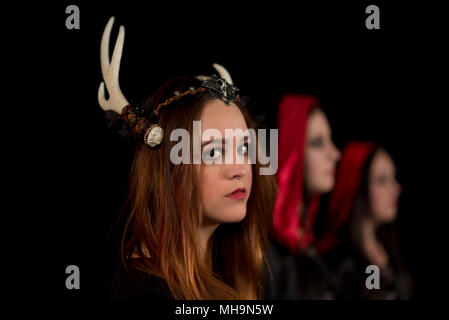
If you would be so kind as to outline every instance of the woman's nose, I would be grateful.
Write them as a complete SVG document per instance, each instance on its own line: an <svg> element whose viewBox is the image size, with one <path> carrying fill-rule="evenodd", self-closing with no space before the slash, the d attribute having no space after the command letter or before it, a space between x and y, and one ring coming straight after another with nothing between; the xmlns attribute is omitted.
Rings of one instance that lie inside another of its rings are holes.
<svg viewBox="0 0 449 320"><path fill-rule="evenodd" d="M244 164L229 164L224 166L226 166L227 173L226 171L227 176L229 179L240 178L244 177L246 174L246 169L244 168Z"/></svg>
<svg viewBox="0 0 449 320"><path fill-rule="evenodd" d="M332 160L337 161L341 158L340 157L341 154L339 150L335 145L333 142L331 142L330 151L331 156Z"/></svg>

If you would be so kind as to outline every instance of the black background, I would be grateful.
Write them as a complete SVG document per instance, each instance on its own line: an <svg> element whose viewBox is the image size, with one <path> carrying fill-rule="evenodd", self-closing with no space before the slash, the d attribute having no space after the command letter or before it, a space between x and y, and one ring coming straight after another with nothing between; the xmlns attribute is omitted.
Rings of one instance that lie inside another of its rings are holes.
<svg viewBox="0 0 449 320"><path fill-rule="evenodd" d="M379 1L334 3L297 1L290 3L274 2L241 4L229 2L146 4L127 1L120 4L63 1L58 4L38 4L19 6L2 13L11 18L7 23L6 48L12 59L5 61L11 86L8 93L15 109L5 116L14 125L6 131L19 139L11 144L11 165L5 174L12 173L5 202L13 205L6 218L4 243L9 258L5 258L10 297L104 297L109 279L111 258L108 235L123 196L133 147L119 143L115 135L106 126L103 112L97 103L97 89L102 80L99 59L100 39L109 17L115 16L110 54L120 25L125 25L125 41L120 74L121 88L128 100L139 101L147 97L170 76L178 74L192 75L213 73L212 63L220 63L228 69L242 94L250 97L249 109L264 127L276 128L277 104L284 93L291 92L314 94L318 96L331 124L335 143L340 149L351 139L370 139L386 147L396 160L399 182L403 185L398 222L404 258L415 279L417 299L441 298L444 249L440 249L445 235L436 230L446 212L441 207L442 189L435 184L444 170L444 143L435 142L445 128L436 124L443 105L431 103L426 85L433 60L423 56L431 50L428 45L434 36L422 18L437 8ZM65 289L65 267L71 264L79 266L81 273L81 291ZM80 9L80 30L69 30L65 28L66 6L76 4ZM380 7L380 30L367 30L365 9L371 3Z"/></svg>

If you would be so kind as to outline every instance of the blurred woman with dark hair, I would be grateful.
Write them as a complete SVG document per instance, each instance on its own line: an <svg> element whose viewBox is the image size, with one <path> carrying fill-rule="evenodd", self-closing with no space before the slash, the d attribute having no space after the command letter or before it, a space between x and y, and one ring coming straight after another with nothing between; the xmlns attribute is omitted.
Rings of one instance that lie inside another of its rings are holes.
<svg viewBox="0 0 449 320"><path fill-rule="evenodd" d="M340 155L332 140L330 125L316 97L307 95L287 94L282 99L279 106L278 115L279 145L279 168L277 176L278 190L276 197L272 237L272 244L269 254L270 270L266 273L265 284L265 299L328 299L333 298L332 281L326 267L314 248L315 238L313 228L319 205L321 194L329 192L333 188L335 167Z"/></svg>
<svg viewBox="0 0 449 320"><path fill-rule="evenodd" d="M396 179L396 167L389 153L383 148L371 142L365 141L352 141L344 148L337 173L335 187L330 199L324 235L317 243L318 251L323 254L339 280L338 298L349 299L409 299L411 295L411 281L410 276L400 256L395 221L397 215L398 201L402 188ZM379 267L380 279L380 288L367 289L366 280L369 274L365 273L367 265L373 265Z"/></svg>
<svg viewBox="0 0 449 320"><path fill-rule="evenodd" d="M195 147L189 142L187 155L182 155L188 163L173 163L173 151L178 141L172 141L170 134L178 129L195 139L194 121L201 121L200 138L205 130L214 129L226 137L225 129L244 130L255 127L238 95L229 74L222 66L214 65L221 77L177 77L170 79L156 91L154 95L141 105L128 104L122 95L111 104L131 130L136 142L136 149L129 178L129 191L127 200L118 221L120 236L120 267L111 292L111 297L120 298L183 299L256 299L261 297L264 251L268 244L268 229L271 224L276 184L273 176L259 174L261 166L258 162L250 164L248 160L248 148L257 142L247 137L242 141L209 140L200 141L201 158L212 160L207 164L202 161L197 165L193 159ZM115 97L113 92L109 101L104 101L100 86L100 105L106 110L109 102ZM233 154L232 163L220 163L228 153ZM106 28L104 37L108 38L112 24L111 20ZM114 51L111 65L118 62ZM117 71L112 73L118 88ZM108 85L108 74L103 69L103 75ZM118 43L124 42L119 33ZM239 157L245 161L241 163L235 160ZM233 144L238 152L232 149Z"/></svg>

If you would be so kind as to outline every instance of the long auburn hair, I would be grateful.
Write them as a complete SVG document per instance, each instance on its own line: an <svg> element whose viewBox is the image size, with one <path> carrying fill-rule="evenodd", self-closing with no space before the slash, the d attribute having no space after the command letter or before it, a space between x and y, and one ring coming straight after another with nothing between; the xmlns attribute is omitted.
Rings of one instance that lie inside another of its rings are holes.
<svg viewBox="0 0 449 320"><path fill-rule="evenodd" d="M158 122L164 130L163 142L155 148L151 148L143 143L137 143L134 157L129 176L129 182L126 200L117 220L116 226L119 232L119 262L121 271L136 269L159 277L165 280L174 299L260 299L263 295L262 281L264 268L266 264L264 252L268 244L268 232L271 227L276 188L275 176L259 175L259 168L263 166L258 162L252 166L252 189L248 200L246 217L241 222L219 225L212 237L212 270L200 257L198 242L198 235L202 220L202 208L200 200L200 182L191 163L175 165L170 161L170 150L178 141L170 141L170 133L177 128L184 128L193 136L192 120L199 120L205 103L213 99L208 92L201 92L194 95L186 96L162 108L159 114ZM188 77L175 77L170 79L143 103L143 107L149 115L155 107L173 95L174 91L185 92L190 86L199 87L199 80ZM236 102L246 121L248 128L256 128L246 109L240 102Z"/></svg>

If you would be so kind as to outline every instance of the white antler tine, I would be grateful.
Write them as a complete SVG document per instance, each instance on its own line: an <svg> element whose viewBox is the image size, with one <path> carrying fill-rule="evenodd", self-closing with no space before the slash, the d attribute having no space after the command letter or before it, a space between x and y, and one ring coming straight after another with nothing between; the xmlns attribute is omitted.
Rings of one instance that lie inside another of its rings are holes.
<svg viewBox="0 0 449 320"><path fill-rule="evenodd" d="M104 111L109 110L113 110L120 114L123 107L129 104L120 89L118 78L119 78L120 62L122 54L124 39L124 29L122 25L120 28L119 34L116 41L111 63L109 59L109 43L111 31L114 21L114 17L111 17L106 26L102 37L100 51L101 68L104 81L100 85L98 93L98 100L100 105ZM109 99L105 100L105 92L104 88L105 84L109 94Z"/></svg>
<svg viewBox="0 0 449 320"><path fill-rule="evenodd" d="M229 84L233 84L232 78L231 77L228 71L222 66L214 62L213 67L216 69L220 76L222 78L228 82Z"/></svg>
<svg viewBox="0 0 449 320"><path fill-rule="evenodd" d="M106 103L104 87L104 82L101 82L99 87L98 94L98 99L100 106L104 105Z"/></svg>
<svg viewBox="0 0 449 320"><path fill-rule="evenodd" d="M210 79L210 77L208 76L202 75L198 75L194 77L197 79L203 81Z"/></svg>
<svg viewBox="0 0 449 320"><path fill-rule="evenodd" d="M101 68L103 76L106 74L110 64L109 55L109 43L112 26L114 22L114 17L111 17L108 22L104 30L101 41L100 52Z"/></svg>
<svg viewBox="0 0 449 320"><path fill-rule="evenodd" d="M120 26L118 35L114 49L112 57L111 64L113 66L112 70L114 71L114 77L115 75L118 81L118 76L120 68L120 63L122 55L124 40L124 27Z"/></svg>

